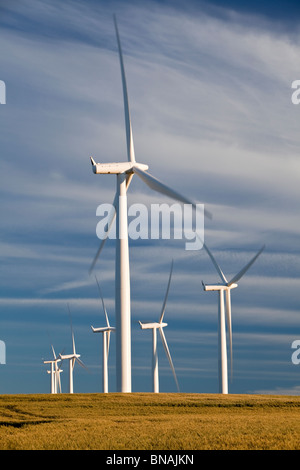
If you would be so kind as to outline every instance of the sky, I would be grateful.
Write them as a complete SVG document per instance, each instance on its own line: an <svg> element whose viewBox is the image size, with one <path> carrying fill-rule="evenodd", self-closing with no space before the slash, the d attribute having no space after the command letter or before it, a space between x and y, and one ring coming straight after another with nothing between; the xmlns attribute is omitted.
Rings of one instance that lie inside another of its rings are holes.
<svg viewBox="0 0 300 470"><path fill-rule="evenodd" d="M74 372L74 391L79 393L101 392L102 345L100 336L92 332L91 327L104 326L105 320L95 278L100 282L110 322L114 326L115 241L108 240L92 275L88 271L100 243L96 234L98 205L113 202L116 186L115 175L93 175L89 156L100 162L127 161L121 76L113 19L116 13L123 51L137 161L149 165L149 172L187 197L203 204L214 216L205 220L204 234L206 242L228 278L237 273L264 244L265 249L232 293L233 377L229 381L229 393L299 394L300 390L300 366L292 362L292 342L300 338L299 292L300 258L299 188L300 106L292 102L292 82L300 79L300 7L296 2L180 1L13 0L1 1L0 7L1 66L0 79L6 84L6 103L0 105L1 133L1 228L0 339L6 346L6 364L0 364L0 394L49 393L50 381L44 361L52 357L51 344L58 354L71 352L70 310L77 351L89 370L76 365ZM130 240L132 348L132 392L151 392L151 333L140 329L138 321L158 321L173 259L174 269L165 316L165 331L181 391L187 393L218 393L218 301L216 292L204 292L201 282L219 282L217 273L205 250L186 251L184 240ZM128 204L158 204L175 202L152 191L135 176L128 191ZM159 342L160 392L176 392L176 386L162 346ZM109 360L109 391L116 392L115 337L112 333ZM68 364L63 362L62 392L68 392Z"/></svg>

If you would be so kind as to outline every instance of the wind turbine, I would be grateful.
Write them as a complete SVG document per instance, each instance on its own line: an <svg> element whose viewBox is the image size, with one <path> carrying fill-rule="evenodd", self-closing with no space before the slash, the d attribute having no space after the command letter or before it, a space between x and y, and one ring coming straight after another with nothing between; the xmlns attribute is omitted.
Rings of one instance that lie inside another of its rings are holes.
<svg viewBox="0 0 300 470"><path fill-rule="evenodd" d="M46 371L48 372L46 373L50 374L50 393L52 394L56 393L55 390L55 386L54 369L54 361L52 360L48 360L50 361L44 361L44 364L51 364L51 369Z"/></svg>
<svg viewBox="0 0 300 470"><path fill-rule="evenodd" d="M76 352L74 335L72 325L72 321L71 323L71 329L72 341L73 353L66 355L64 355L60 354L59 356L61 360L69 360L69 393L73 393L73 372L76 360L83 368L87 369L83 362L79 359L81 355L76 353ZM71 316L70 319L71 321Z"/></svg>
<svg viewBox="0 0 300 470"><path fill-rule="evenodd" d="M153 392L158 394L159 390L159 384L158 363L157 340L157 329L159 331L164 348L176 383L177 389L179 392L179 387L173 363L163 329L168 324L163 322L170 286L173 268L173 261L172 261L168 284L160 316L158 322L150 323L145 323L139 322L142 329L152 329L153 348L152 349L152 364L153 386Z"/></svg>
<svg viewBox="0 0 300 470"><path fill-rule="evenodd" d="M127 190L135 173L147 185L153 190L186 204L192 204L194 209L199 210L194 202L183 196L146 172L148 165L136 162L134 148L127 89L124 65L120 40L116 19L114 15L114 21L118 47L122 81L124 106L127 150L127 161L114 163L96 163L93 157L90 157L94 174L116 174L117 180L117 189L113 203L114 209L111 215L106 235L99 247L90 269L92 271L108 236L109 231L116 217L116 262L115 266L116 302L116 360L117 382L117 391L126 392L131 392L131 322L130 299L130 281L128 235L127 200ZM204 214L211 218L211 214L205 209Z"/></svg>
<svg viewBox="0 0 300 470"><path fill-rule="evenodd" d="M235 275L229 282L209 249L206 244L203 244L204 247L212 261L222 281L222 283L208 285L201 282L205 291L219 291L218 324L218 343L219 365L219 392L223 394L228 394L228 379L227 356L226 327L225 312L226 310L226 315L230 346L231 372L232 374L232 330L231 307L231 290L239 286L237 283L251 266L265 248L264 245L253 258L248 262L246 266ZM226 308L224 304L224 290L226 294Z"/></svg>
<svg viewBox="0 0 300 470"><path fill-rule="evenodd" d="M46 371L50 374L50 383L51 383L50 387L50 391L52 394L56 394L59 386L60 394L61 392L61 387L60 374L63 370L58 367L58 362L60 362L61 358L56 356L53 345L51 345L54 358L53 360L44 361L45 364L51 364L51 370L49 371L50 370Z"/></svg>
<svg viewBox="0 0 300 470"><path fill-rule="evenodd" d="M95 276L99 291L106 320L106 327L95 328L91 326L93 333L99 333L99 332L103 334L103 346L102 369L102 373L103 393L108 393L108 359L110 339L110 333L116 329L110 325L107 312L105 306L103 297L100 286L96 277Z"/></svg>

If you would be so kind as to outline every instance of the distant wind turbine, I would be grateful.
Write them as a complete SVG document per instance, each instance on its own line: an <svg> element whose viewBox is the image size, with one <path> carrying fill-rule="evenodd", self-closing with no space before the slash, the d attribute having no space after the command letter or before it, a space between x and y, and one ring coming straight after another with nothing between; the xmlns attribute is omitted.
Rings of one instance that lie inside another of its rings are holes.
<svg viewBox="0 0 300 470"><path fill-rule="evenodd" d="M61 385L60 374L63 370L58 367L58 362L60 362L61 358L56 356L53 345L51 345L54 358L53 360L44 361L45 364L51 364L51 369L47 371L50 375L50 391L52 394L56 394L58 390L58 386L61 394Z"/></svg>
<svg viewBox="0 0 300 470"><path fill-rule="evenodd" d="M226 315L230 346L231 372L232 374L232 330L231 307L231 289L238 287L237 283L251 266L262 252L266 246L263 246L244 268L237 273L229 282L209 249L205 243L204 247L212 261L223 283L209 285L202 282L203 287L205 291L219 291L218 324L218 343L219 365L219 393L228 394L228 378L227 355L226 328L225 312L226 310ZM226 293L226 309L224 303L224 290Z"/></svg>
<svg viewBox="0 0 300 470"><path fill-rule="evenodd" d="M96 276L95 276L99 291L106 320L106 327L95 328L91 326L93 333L103 333L103 346L102 369L102 375L103 393L108 393L108 359L109 351L110 337L110 333L116 329L110 326L108 315L106 310L102 293L99 283Z"/></svg>
<svg viewBox="0 0 300 470"><path fill-rule="evenodd" d="M76 352L74 335L72 325L72 321L71 324L71 331L72 341L73 353L66 355L59 354L61 360L69 360L69 393L73 393L74 390L73 385L73 372L75 364L76 360L77 361L79 365L86 369L87 369L85 365L79 358L80 358L80 354L77 354ZM70 322L71 320L71 314L70 316ZM70 310L69 313L70 315Z"/></svg>
<svg viewBox="0 0 300 470"><path fill-rule="evenodd" d="M145 323L139 322L142 329L152 329L153 340L152 357L152 365L153 387L153 392L158 394L159 390L159 382L158 363L157 340L157 329L159 331L164 348L176 383L177 389L179 392L179 387L173 363L164 332L163 328L167 326L167 323L164 323L163 320L165 312L167 300L169 292L171 280L173 269L173 261L172 261L168 284L159 320L158 322L150 323Z"/></svg>
<svg viewBox="0 0 300 470"><path fill-rule="evenodd" d="M48 360L50 361L44 361L44 364L50 364L50 370L47 370L47 373L50 374L50 393L52 394L56 393L55 389L56 389L55 383L54 370L54 361L52 360Z"/></svg>
<svg viewBox="0 0 300 470"><path fill-rule="evenodd" d="M131 325L130 292L129 257L128 236L127 199L127 191L134 174L153 190L186 204L192 204L194 209L199 210L196 204L169 187L144 170L148 170L148 165L136 162L134 149L128 97L123 58L116 18L114 15L114 21L119 53L123 91L127 150L127 162L109 163L98 163L90 156L94 174L117 174L117 189L113 203L114 209L111 215L106 236L101 243L89 271L93 270L113 223L116 217L116 262L115 266L116 286L116 360L117 382L117 391L124 392L131 392ZM211 214L204 209L204 214L211 218Z"/></svg>

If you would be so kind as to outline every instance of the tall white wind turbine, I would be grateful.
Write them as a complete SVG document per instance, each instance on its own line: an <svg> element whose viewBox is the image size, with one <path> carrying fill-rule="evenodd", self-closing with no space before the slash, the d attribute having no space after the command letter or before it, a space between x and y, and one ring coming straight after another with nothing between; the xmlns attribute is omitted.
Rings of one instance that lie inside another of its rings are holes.
<svg viewBox="0 0 300 470"><path fill-rule="evenodd" d="M65 355L61 354L59 356L61 360L69 360L69 393L74 393L73 380L73 372L75 364L77 361L79 365L86 369L87 369L85 365L79 358L80 358L80 354L77 354L76 352L74 335L72 326L71 322L71 326L72 344L73 352L70 354Z"/></svg>
<svg viewBox="0 0 300 470"><path fill-rule="evenodd" d="M168 324L163 322L170 286L173 268L173 261L172 261L168 284L162 308L159 320L158 322L146 323L139 322L142 329L152 329L152 366L153 388L153 392L158 394L159 390L159 380L158 363L157 340L157 329L159 331L161 338L166 354L168 360L176 383L177 389L179 392L179 387L173 363L164 332L163 329Z"/></svg>
<svg viewBox="0 0 300 470"><path fill-rule="evenodd" d="M115 276L116 292L115 296L116 308L116 360L117 382L117 391L124 392L131 392L131 323L130 300L130 284L129 261L127 205L127 191L134 174L138 175L141 180L153 190L186 204L192 204L194 209L198 209L197 205L146 172L148 165L136 162L134 148L125 73L121 46L116 19L114 15L114 21L118 47L122 81L124 105L127 151L127 162L109 163L98 163L90 156L94 174L116 174L117 180L117 189L113 203L114 210L111 215L106 236L101 243L89 271L92 271L103 247L115 218L116 218L116 253ZM204 214L211 218L211 214L204 209Z"/></svg>
<svg viewBox="0 0 300 470"><path fill-rule="evenodd" d="M102 293L97 277L96 280L98 287L106 320L106 327L95 328L91 326L93 333L103 333L103 345L102 368L102 377L103 393L108 393L108 360L110 340L110 335L112 331L115 331L115 328L110 326L108 315L106 310Z"/></svg>
<svg viewBox="0 0 300 470"><path fill-rule="evenodd" d="M227 324L230 346L231 371L232 371L232 329L231 306L231 289L238 287L237 283L251 266L265 248L265 246L263 246L244 268L237 273L229 282L209 249L206 244L203 244L204 247L211 259L223 283L209 285L202 282L203 287L205 291L219 291L218 324L218 351L219 359L218 357L219 369L219 392L223 394L228 394L228 376L227 353L226 330L226 321L227 319ZM226 294L226 308L224 304L224 290ZM226 313L226 320L225 317L225 311Z"/></svg>

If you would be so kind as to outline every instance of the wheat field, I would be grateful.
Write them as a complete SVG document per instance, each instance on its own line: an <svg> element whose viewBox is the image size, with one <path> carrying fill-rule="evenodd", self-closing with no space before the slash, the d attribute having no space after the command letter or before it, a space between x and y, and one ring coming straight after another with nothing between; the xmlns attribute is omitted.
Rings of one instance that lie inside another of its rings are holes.
<svg viewBox="0 0 300 470"><path fill-rule="evenodd" d="M134 393L130 394L116 394L4 395L0 396L0 450L6 450L296 450L300 449L300 397L259 395L175 394L155 394Z"/></svg>

